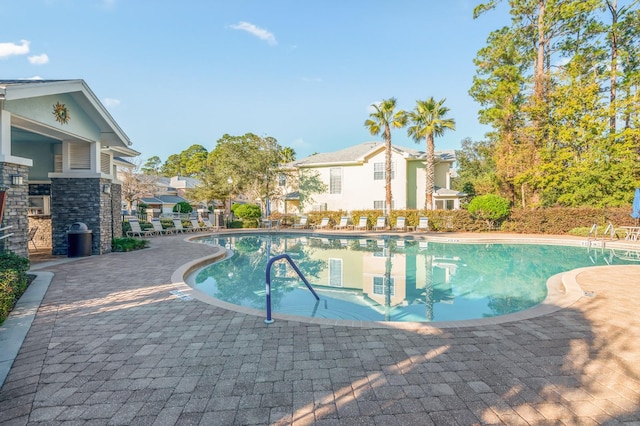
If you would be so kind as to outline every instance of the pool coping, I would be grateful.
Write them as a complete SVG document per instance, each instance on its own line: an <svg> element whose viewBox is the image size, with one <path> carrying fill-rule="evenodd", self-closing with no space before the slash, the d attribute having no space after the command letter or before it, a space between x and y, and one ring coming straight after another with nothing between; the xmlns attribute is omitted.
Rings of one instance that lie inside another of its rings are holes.
<svg viewBox="0 0 640 426"><path fill-rule="evenodd" d="M567 271L554 275L547 280L547 297L539 304L516 313L484 318L454 321L416 322L394 322L332 319L305 317L287 314L272 313L273 319L324 325L375 328L392 328L410 330L433 330L494 325L529 319L549 314L571 306L585 295L577 280L577 276L585 270L596 267L587 266ZM428 235L411 235L416 239L436 242L459 243L503 243L559 245L600 248L610 245L623 249L640 249L638 245L604 241L586 241L582 239L561 237L549 238L531 236L524 238L511 235L505 236L480 237L455 234L446 236L436 236ZM193 271L207 265L231 256L233 252L220 246L212 246L218 249L215 253L184 264L172 274L171 281L180 292L199 301L229 310L255 316L265 316L265 310L256 309L232 304L208 295L186 283L185 279ZM375 233L297 232L282 231L277 234L299 234L315 236L328 235L326 236L344 235L369 237L376 236L408 236L404 234ZM194 240L209 236L219 236L258 233L263 235L264 231L244 231L219 232L186 237L185 241L197 244Z"/></svg>

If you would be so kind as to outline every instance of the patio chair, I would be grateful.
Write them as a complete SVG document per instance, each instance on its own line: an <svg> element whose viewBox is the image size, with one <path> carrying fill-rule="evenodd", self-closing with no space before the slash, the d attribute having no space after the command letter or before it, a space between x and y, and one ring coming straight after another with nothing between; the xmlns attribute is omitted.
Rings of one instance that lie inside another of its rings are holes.
<svg viewBox="0 0 640 426"><path fill-rule="evenodd" d="M174 232L177 233L183 233L188 230L187 228L183 227L181 219L177 218L175 218L173 219L174 227Z"/></svg>
<svg viewBox="0 0 640 426"><path fill-rule="evenodd" d="M295 223L291 226L295 229L304 229L308 228L308 222L307 224L308 219L307 216L303 216L299 219L301 220L297 223Z"/></svg>
<svg viewBox="0 0 640 426"><path fill-rule="evenodd" d="M151 218L151 223L157 235L164 235L173 234L174 232L172 228L170 228L164 229L159 218Z"/></svg>
<svg viewBox="0 0 640 426"><path fill-rule="evenodd" d="M396 224L392 229L392 230L397 231L406 231L407 229L406 222L406 218L404 217L397 217L396 220Z"/></svg>
<svg viewBox="0 0 640 426"><path fill-rule="evenodd" d="M367 222L368 220L366 216L361 216L363 217L360 217L358 225L355 225L354 228L356 230L368 230L368 226Z"/></svg>
<svg viewBox="0 0 640 426"><path fill-rule="evenodd" d="M429 217L420 217L419 220L418 226L416 226L416 231L429 231L428 218Z"/></svg>
<svg viewBox="0 0 640 426"><path fill-rule="evenodd" d="M148 237L156 235L155 229L151 230L143 230L138 220L138 219L129 218L129 222L131 230L127 231L127 236L131 237L135 236L142 237Z"/></svg>
<svg viewBox="0 0 640 426"><path fill-rule="evenodd" d="M340 221L338 225L334 226L334 229L338 230L341 229L347 229L348 227L349 217L341 217Z"/></svg>
<svg viewBox="0 0 640 426"><path fill-rule="evenodd" d="M375 230L385 230L386 228L386 219L384 216L380 216L379 218L378 216L376 223L373 228Z"/></svg>
<svg viewBox="0 0 640 426"><path fill-rule="evenodd" d="M35 243L34 238L37 232L38 228L37 226L34 227L29 229L28 234L28 242L32 243L34 247L34 250L37 250L37 247Z"/></svg>
<svg viewBox="0 0 640 426"><path fill-rule="evenodd" d="M328 229L330 228L329 219L330 218L326 217L322 219L320 224L314 226L314 229Z"/></svg>
<svg viewBox="0 0 640 426"><path fill-rule="evenodd" d="M210 219L206 218L208 219L203 219L204 227L209 231L215 231L219 229L220 228L216 226L211 223Z"/></svg>
<svg viewBox="0 0 640 426"><path fill-rule="evenodd" d="M193 232L205 231L206 229L206 227L200 225L199 221L196 219L190 219L191 226L189 229Z"/></svg>

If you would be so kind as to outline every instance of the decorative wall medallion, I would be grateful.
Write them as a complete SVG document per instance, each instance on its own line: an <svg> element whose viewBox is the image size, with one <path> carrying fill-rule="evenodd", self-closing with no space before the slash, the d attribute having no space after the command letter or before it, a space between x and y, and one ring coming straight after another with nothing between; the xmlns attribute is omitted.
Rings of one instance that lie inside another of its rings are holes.
<svg viewBox="0 0 640 426"><path fill-rule="evenodd" d="M65 104L60 104L62 103L58 102L53 106L53 112L52 112L54 116L56 121L57 121L61 124L67 124L70 118L69 112Z"/></svg>

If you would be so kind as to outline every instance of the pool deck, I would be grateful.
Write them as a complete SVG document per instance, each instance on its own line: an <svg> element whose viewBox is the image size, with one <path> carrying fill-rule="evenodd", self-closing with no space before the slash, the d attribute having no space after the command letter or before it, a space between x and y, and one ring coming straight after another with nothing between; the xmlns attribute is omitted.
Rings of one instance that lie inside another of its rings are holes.
<svg viewBox="0 0 640 426"><path fill-rule="evenodd" d="M0 405L0 425L55 424L129 425L376 425L569 424L640 424L640 261L638 265L583 268L568 277L583 294L563 307L503 322L452 325L442 328L431 325L360 324L356 326L313 322L280 317L267 326L263 317L190 298L184 283L177 279L188 268L183 265L220 252L219 248L187 242L184 235L151 238L150 249L73 259L57 258L34 262L30 271L38 276L0 330ZM463 241L467 239L542 240L563 244L568 238L493 234L426 234L427 238ZM640 251L640 242L628 246Z"/></svg>

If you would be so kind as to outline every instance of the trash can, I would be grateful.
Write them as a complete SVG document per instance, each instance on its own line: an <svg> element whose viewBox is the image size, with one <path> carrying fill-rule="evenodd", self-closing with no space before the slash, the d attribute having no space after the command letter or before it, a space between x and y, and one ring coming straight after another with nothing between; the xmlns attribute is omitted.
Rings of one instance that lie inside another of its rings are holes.
<svg viewBox="0 0 640 426"><path fill-rule="evenodd" d="M68 243L68 257L77 257L92 256L92 231L88 229L87 224L80 222L76 222L71 225L67 231Z"/></svg>

